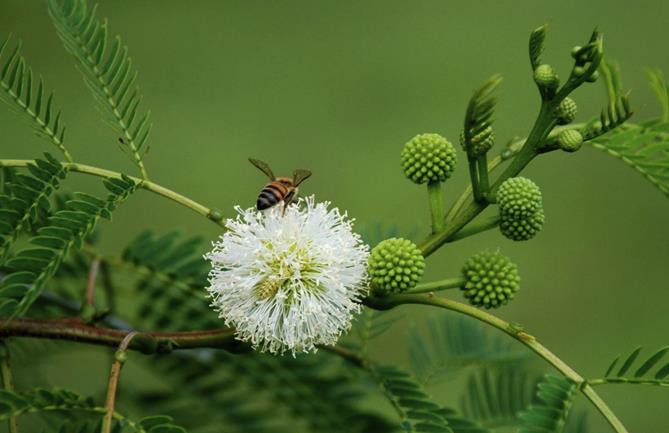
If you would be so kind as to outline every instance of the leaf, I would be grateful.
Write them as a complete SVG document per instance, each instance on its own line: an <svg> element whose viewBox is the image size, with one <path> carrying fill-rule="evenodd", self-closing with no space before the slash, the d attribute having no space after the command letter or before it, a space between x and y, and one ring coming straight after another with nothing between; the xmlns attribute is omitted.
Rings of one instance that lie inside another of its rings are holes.
<svg viewBox="0 0 669 433"><path fill-rule="evenodd" d="M82 247L85 238L92 233L99 219L111 215L115 208L137 189L138 184L124 175L121 179L116 179L104 183L111 192L101 206L84 211L67 209L59 211L50 217L48 225L39 229L37 236L33 237L30 242L33 246L20 251L5 264L12 271L0 281L0 302L11 303L5 312L10 318L25 314L38 297L46 284L56 272L65 258L71 250Z"/></svg>
<svg viewBox="0 0 669 433"><path fill-rule="evenodd" d="M635 348L626 358L620 368L616 372L615 368L621 357L617 357L606 371L604 378L591 380L588 382L605 383L621 383L640 384L660 386L669 386L669 379L665 378L669 375L669 363L664 359L669 351L669 346L664 346L654 352L646 358L641 355L642 351L642 347Z"/></svg>
<svg viewBox="0 0 669 433"><path fill-rule="evenodd" d="M457 315L445 313L429 317L428 323L427 336L416 327L409 332L409 345L410 359L412 370L421 384L425 385L441 379L447 374L469 366L498 367L521 364L529 359L529 353L524 350L518 350L516 344L496 334L490 334L477 321Z"/></svg>
<svg viewBox="0 0 669 433"><path fill-rule="evenodd" d="M468 104L465 117L463 136L463 145L465 149L470 157L475 157L481 152L480 148L477 144L494 139L492 127L494 110L497 102L496 94L495 93L502 80L501 75L497 74L487 79L480 88L475 91Z"/></svg>
<svg viewBox="0 0 669 433"><path fill-rule="evenodd" d="M661 122L669 122L669 93L666 81L661 70L657 69L649 69L647 72L651 88L657 97L661 110Z"/></svg>
<svg viewBox="0 0 669 433"><path fill-rule="evenodd" d="M37 86L35 89L33 72L26 64L25 60L20 54L20 41L4 61L2 57L9 43L9 36L4 42L0 42L0 100L4 101L13 110L25 116L39 135L46 138L60 150L68 161L72 159L64 144L65 126L59 109L54 114L53 101L53 91L45 96L43 80L39 78Z"/></svg>
<svg viewBox="0 0 669 433"><path fill-rule="evenodd" d="M541 56L543 52L547 28L547 24L544 25L532 31L529 41L529 54L532 67L534 69L541 64Z"/></svg>
<svg viewBox="0 0 669 433"><path fill-rule="evenodd" d="M142 97L136 84L137 73L132 67L132 62L127 47L122 44L120 36L116 36L109 45L106 20L100 21L96 19L96 7L88 8L86 0L48 0L49 13L59 36L65 47L75 58L87 84L101 108L109 116L109 122L120 135L120 146L140 169L146 178L142 158L148 150L147 139L152 126L149 121L150 111L142 112L139 108Z"/></svg>
<svg viewBox="0 0 669 433"><path fill-rule="evenodd" d="M40 214L45 213L49 207L48 197L59 187L60 183L65 177L68 169L49 154L45 154L45 159L39 160L28 166L32 176L20 175L15 175L12 181L8 182L6 190L7 195L0 195L0 265L3 265L10 251L11 246L21 232L29 228L30 224L35 222Z"/></svg>
<svg viewBox="0 0 669 433"><path fill-rule="evenodd" d="M466 388L466 392L461 400L462 413L469 419L477 420L481 425L495 427L516 425L518 413L529 406L532 401L534 389L538 381L522 367L514 364L493 369L483 369L470 375Z"/></svg>
<svg viewBox="0 0 669 433"><path fill-rule="evenodd" d="M408 374L396 367L390 366L377 366L373 368L373 373L383 388L386 394L401 416L401 426L405 432L438 432L453 433L446 418L442 415L440 407L430 399L418 382Z"/></svg>
<svg viewBox="0 0 669 433"><path fill-rule="evenodd" d="M642 175L663 193L669 197L669 123L651 122L645 125L624 128L608 133L589 142L596 148L604 151L621 160Z"/></svg>
<svg viewBox="0 0 669 433"><path fill-rule="evenodd" d="M549 375L544 375L544 380L537 385L537 394L538 402L532 405L526 410L519 414L519 418L521 425L518 433L557 433L562 432L573 401L576 388L575 384L564 376Z"/></svg>

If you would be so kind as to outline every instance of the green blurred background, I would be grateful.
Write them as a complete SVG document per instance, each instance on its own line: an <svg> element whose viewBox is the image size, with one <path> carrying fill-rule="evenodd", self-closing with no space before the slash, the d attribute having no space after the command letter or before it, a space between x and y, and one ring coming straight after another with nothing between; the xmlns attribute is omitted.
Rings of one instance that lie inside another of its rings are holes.
<svg viewBox="0 0 669 433"><path fill-rule="evenodd" d="M643 69L654 66L668 72L669 3L663 0L619 1L490 1L468 2L424 1L195 1L101 1L99 15L109 17L111 34L121 33L140 72L139 82L154 123L146 165L153 180L231 215L233 205L251 206L265 179L245 160L250 155L270 162L277 172L290 173L294 167L310 168L315 173L302 190L347 210L361 225L390 224L422 235L427 224L426 191L404 179L398 166L401 145L418 132L439 132L456 143L467 101L474 88L494 72L504 76L496 124L498 141L527 134L539 105L527 58L527 36L532 29L548 21L550 27L545 58L566 77L571 46L584 43L595 25L604 32L606 54L620 62L638 119L647 119L658 112ZM497 313L506 319L521 323L585 376L600 376L613 357L638 345L657 347L668 343L669 200L625 164L589 147L576 154L554 153L535 161L526 172L543 190L548 224L535 241L515 244L492 232L448 246L429 259L426 280L454 275L470 253L496 246L517 261L524 281L517 300ZM135 174L135 168L117 148L117 135L101 121L89 92L55 34L42 1L0 0L0 39L10 33L24 42L23 55L56 94L68 127L67 144L76 161ZM177 227L215 239L219 228L186 209L143 191L122 207L103 231L103 249L114 253L145 227L161 232ZM609 386L600 390L633 433L669 431L669 394L665 389ZM94 363L97 351L81 351L45 367L50 381L86 392L102 388L107 365ZM0 110L0 140L3 158L32 158L51 148L4 108ZM406 353L396 341L405 341L403 323L382 338L374 349L377 358L406 363ZM582 121L597 113L606 100L601 84L588 85L575 94ZM446 185L449 201L459 194L468 178L461 156L459 171ZM99 180L72 174L67 187L97 192ZM594 412L589 421L603 432L607 428ZM406 320L420 322L413 308Z"/></svg>

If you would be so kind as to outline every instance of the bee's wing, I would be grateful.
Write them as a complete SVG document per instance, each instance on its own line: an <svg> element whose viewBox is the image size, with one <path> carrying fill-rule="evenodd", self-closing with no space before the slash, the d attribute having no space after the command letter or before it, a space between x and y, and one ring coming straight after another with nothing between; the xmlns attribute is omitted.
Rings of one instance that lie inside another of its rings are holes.
<svg viewBox="0 0 669 433"><path fill-rule="evenodd" d="M293 174L293 180L294 184L297 188L301 183L312 175L312 172L308 170L302 169L296 169Z"/></svg>
<svg viewBox="0 0 669 433"><path fill-rule="evenodd" d="M256 167L264 173L271 179L269 180L273 180L276 178L275 177L269 165L266 163L257 159L249 158L249 161Z"/></svg>

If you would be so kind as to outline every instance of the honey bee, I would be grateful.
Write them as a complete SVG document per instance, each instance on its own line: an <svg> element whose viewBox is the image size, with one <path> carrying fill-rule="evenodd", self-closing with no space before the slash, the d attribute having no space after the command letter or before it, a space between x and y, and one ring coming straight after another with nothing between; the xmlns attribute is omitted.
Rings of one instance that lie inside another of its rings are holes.
<svg viewBox="0 0 669 433"><path fill-rule="evenodd" d="M257 199L256 206L258 210L262 210L270 208L283 201L283 213L285 213L287 207L296 197L298 192L298 188L301 183L312 175L311 171L302 169L298 169L294 170L292 178L288 177L276 177L267 163L249 157L249 161L256 167L268 176L270 180L261 191Z"/></svg>

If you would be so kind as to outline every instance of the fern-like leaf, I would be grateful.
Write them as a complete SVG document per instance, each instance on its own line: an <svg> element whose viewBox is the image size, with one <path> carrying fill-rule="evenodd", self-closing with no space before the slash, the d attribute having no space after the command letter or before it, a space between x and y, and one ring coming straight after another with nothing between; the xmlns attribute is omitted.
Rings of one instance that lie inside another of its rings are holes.
<svg viewBox="0 0 669 433"><path fill-rule="evenodd" d="M466 392L461 401L462 412L466 418L476 420L484 426L498 428L502 426L516 426L518 413L530 405L537 382L536 378L524 369L514 365L493 369L485 369L470 375L467 383Z"/></svg>
<svg viewBox="0 0 669 433"><path fill-rule="evenodd" d="M96 19L96 6L89 9L86 0L49 0L49 12L56 29L67 50L73 54L79 65L85 80L97 101L110 118L110 123L121 136L120 146L131 158L146 178L143 157L148 149L147 141L151 127L149 120L150 112L141 113L140 106L142 98L136 85L137 72L133 70L127 46L123 45L120 37L116 36L110 45L107 33L107 22Z"/></svg>
<svg viewBox="0 0 669 433"><path fill-rule="evenodd" d="M547 28L546 24L532 31L529 41L529 55L531 64L533 69L534 69L541 64L541 56L544 50L544 45L546 34Z"/></svg>
<svg viewBox="0 0 669 433"><path fill-rule="evenodd" d="M407 432L435 432L453 433L446 418L442 415L440 406L433 402L416 380L407 373L393 366L378 366L374 368L374 373L387 396L402 418L401 425L402 429Z"/></svg>
<svg viewBox="0 0 669 433"><path fill-rule="evenodd" d="M576 385L566 377L548 374L544 378L544 380L537 385L537 394L538 402L532 405L526 410L519 414L519 419L521 423L521 427L518 433L561 433L565 425L576 389Z"/></svg>
<svg viewBox="0 0 669 433"><path fill-rule="evenodd" d="M669 351L669 345L659 349L646 358L641 358L642 347L637 347L624 358L617 356L607 369L604 378L589 381L595 383L621 383L642 384L669 387L669 361L666 360L666 356Z"/></svg>
<svg viewBox="0 0 669 433"><path fill-rule="evenodd" d="M75 194L75 199L68 202L68 209L59 211L51 217L47 226L40 228L37 235L30 240L32 246L20 251L5 264L12 272L0 281L0 317L13 317L24 314L37 298L50 278L55 274L66 255L74 248L81 248L85 239L94 229L96 224L100 218L110 219L117 205L126 199L139 185L125 175L123 178L112 178L104 180L104 185L111 192L105 200L81 193Z"/></svg>
<svg viewBox="0 0 669 433"><path fill-rule="evenodd" d="M650 86L657 98L661 109L661 122L669 122L669 92L665 78L661 70L648 70L647 73L649 80Z"/></svg>
<svg viewBox="0 0 669 433"><path fill-rule="evenodd" d="M669 123L652 122L638 127L631 127L623 130L619 130L589 141L595 148L602 150L624 162L642 175L663 193L669 196Z"/></svg>
<svg viewBox="0 0 669 433"><path fill-rule="evenodd" d="M38 216L47 212L49 208L49 203L48 199L51 194L65 177L67 170L61 163L49 154L45 154L45 159L38 159L27 167L31 175L15 174L11 181L7 183L6 194L0 195L0 266L3 265L10 251L10 247L20 233L37 220Z"/></svg>
<svg viewBox="0 0 669 433"><path fill-rule="evenodd" d="M480 88L475 91L468 104L465 117L463 136L464 141L463 146L469 155L476 148L475 144L492 139L493 133L492 127L494 110L497 100L495 92L502 80L501 75L496 74L487 79Z"/></svg>
<svg viewBox="0 0 669 433"><path fill-rule="evenodd" d="M2 57L9 43L9 36L0 46L0 99L6 103L15 111L27 116L37 133L52 142L63 154L67 161L72 161L71 157L64 145L65 125L61 118L61 109L55 110L53 99L54 93L45 94L43 81L39 77L36 89L34 84L35 79L32 70L20 54L20 43L14 48L4 61Z"/></svg>

